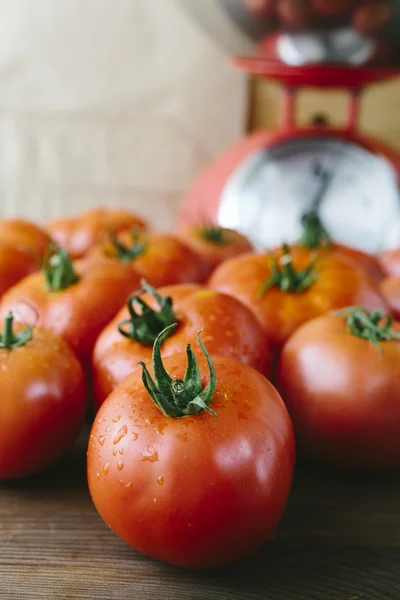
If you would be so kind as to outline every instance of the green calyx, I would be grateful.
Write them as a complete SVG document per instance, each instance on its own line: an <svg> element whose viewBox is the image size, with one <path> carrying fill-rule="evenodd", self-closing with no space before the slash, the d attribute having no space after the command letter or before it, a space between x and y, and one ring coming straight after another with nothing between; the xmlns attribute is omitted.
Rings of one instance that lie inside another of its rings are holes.
<svg viewBox="0 0 400 600"><path fill-rule="evenodd" d="M128 246L121 242L114 231L110 231L109 236L114 251L120 261L128 264L146 252L148 245L147 241L143 241L143 233L135 228L132 232L132 243ZM112 254L113 259L116 255Z"/></svg>
<svg viewBox="0 0 400 600"><path fill-rule="evenodd" d="M169 417L174 418L200 414L206 411L217 417L216 413L210 408L216 386L216 375L212 361L200 337L201 331L198 335L198 340L207 361L209 369L210 381L206 388L202 389L201 376L197 360L189 344L187 348L187 356L188 362L184 379L172 379L167 372L162 362L160 346L163 339L175 328L176 324L165 329L156 339L153 349L152 364L155 381L154 382L144 362L138 362L142 367L142 383L153 401L163 414Z"/></svg>
<svg viewBox="0 0 400 600"><path fill-rule="evenodd" d="M228 245L232 243L232 237L230 231L222 227L211 225L207 225L201 228L200 233L202 239L216 245Z"/></svg>
<svg viewBox="0 0 400 600"><path fill-rule="evenodd" d="M371 343L381 350L381 342L397 340L400 341L400 334L392 330L393 322L391 315L382 312L378 310L373 311L369 311L362 307L351 307L334 313L339 316L345 316L349 332L352 335L358 337Z"/></svg>
<svg viewBox="0 0 400 600"><path fill-rule="evenodd" d="M270 259L271 277L263 283L258 293L262 296L270 289L274 287L283 292L290 293L302 293L312 286L314 282L318 279L319 273L316 267L318 256L316 256L304 270L296 271L292 263L292 256L288 244L282 245L282 256L279 261L271 254Z"/></svg>
<svg viewBox="0 0 400 600"><path fill-rule="evenodd" d="M58 292L64 290L77 283L79 278L74 268L73 263L67 252L63 248L51 246L43 264L42 269L45 276L47 286L50 291Z"/></svg>
<svg viewBox="0 0 400 600"><path fill-rule="evenodd" d="M13 330L13 324L14 318L11 312L5 317L3 330L0 335L0 349L14 349L19 348L26 345L32 338L32 334L33 328L29 326L19 333L15 333Z"/></svg>
<svg viewBox="0 0 400 600"><path fill-rule="evenodd" d="M328 232L325 228L319 216L314 210L305 214L302 218L303 232L299 242L300 245L307 248L316 249L323 247L329 247L333 244L331 238Z"/></svg>
<svg viewBox="0 0 400 600"><path fill-rule="evenodd" d="M118 329L123 336L141 343L147 346L152 346L160 334L177 321L174 313L172 299L169 297L163 297L158 294L156 290L152 287L144 280L141 282L143 289L129 298L127 305L130 316L130 318L120 323ZM145 292L149 293L157 302L159 310L155 310L139 297ZM168 330L170 335L173 330Z"/></svg>

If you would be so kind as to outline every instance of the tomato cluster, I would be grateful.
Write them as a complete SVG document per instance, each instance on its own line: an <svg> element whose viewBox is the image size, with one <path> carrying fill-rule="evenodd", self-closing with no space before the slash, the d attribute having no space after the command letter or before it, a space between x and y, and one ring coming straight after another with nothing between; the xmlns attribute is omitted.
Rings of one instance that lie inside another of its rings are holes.
<svg viewBox="0 0 400 600"><path fill-rule="evenodd" d="M268 539L277 526L288 500L295 466L295 444L302 455L338 468L378 469L400 466L400 395L397 377L400 364L400 325L391 319L400 314L400 283L395 252L377 258L332 242L316 217L304 220L304 233L298 244L256 253L241 234L207 223L169 235L153 233L142 219L128 212L99 209L71 219L51 223L45 230L25 221L0 221L0 382L4 396L0 405L0 480L31 476L51 465L69 450L82 429L89 404L95 414L88 445L88 484L94 502L103 519L119 536L136 549L155 558L186 567L206 568L227 564L250 553Z"/></svg>
<svg viewBox="0 0 400 600"><path fill-rule="evenodd" d="M379 34L393 16L393 3L389 0L244 0L245 6L252 15L259 18L268 19L270 23L274 23L281 27L298 30L313 27L327 27L334 25L351 23L356 30L363 34Z"/></svg>

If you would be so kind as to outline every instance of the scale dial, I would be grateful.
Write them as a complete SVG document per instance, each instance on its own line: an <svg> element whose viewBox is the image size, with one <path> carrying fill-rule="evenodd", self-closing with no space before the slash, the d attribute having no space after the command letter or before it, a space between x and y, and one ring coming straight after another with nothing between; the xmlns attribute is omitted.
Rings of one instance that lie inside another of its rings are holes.
<svg viewBox="0 0 400 600"><path fill-rule="evenodd" d="M377 253L400 243L400 194L395 170L386 158L373 153L361 146L347 140L308 135L282 142L267 149L263 149L248 157L230 177L223 191L217 221L223 226L237 229L247 235L258 250L279 245L284 242L295 243L302 233L301 218L317 205L318 213L325 227L335 241L372 253Z"/></svg>

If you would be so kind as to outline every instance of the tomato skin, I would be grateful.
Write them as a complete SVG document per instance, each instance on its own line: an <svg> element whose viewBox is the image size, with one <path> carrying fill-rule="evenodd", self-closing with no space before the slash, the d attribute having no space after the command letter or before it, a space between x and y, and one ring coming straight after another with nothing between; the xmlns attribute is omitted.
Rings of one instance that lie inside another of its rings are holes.
<svg viewBox="0 0 400 600"><path fill-rule="evenodd" d="M0 219L0 239L2 243L15 246L19 249L31 254L36 259L37 265L42 260L51 242L51 239L45 230L33 223L22 219Z"/></svg>
<svg viewBox="0 0 400 600"><path fill-rule="evenodd" d="M292 333L305 322L330 311L354 305L363 306L369 309L382 309L385 313L388 307L380 291L361 269L356 269L347 263L334 257L321 254L317 264L317 269L320 274L316 282L307 290L301 293L293 293L283 292L276 288L271 288L261 296L259 290L263 283L271 277L270 259L268 255L252 253L226 262L216 269L209 281L210 287L224 293L231 294L250 308L258 318L274 348L279 350ZM292 250L293 265L296 270L304 269L310 262L310 251L299 247Z"/></svg>
<svg viewBox="0 0 400 600"><path fill-rule="evenodd" d="M245 253L251 252L253 248L251 244L247 238L236 231L228 229L224 230L229 238L229 243L215 243L204 238L203 234L204 226L199 225L182 228L179 232L179 237L194 251L201 256L204 262L207 266L207 278L217 266L226 260Z"/></svg>
<svg viewBox="0 0 400 600"><path fill-rule="evenodd" d="M27 322L31 323L37 312L38 320L37 324L63 338L71 347L83 363L89 361L98 335L123 305L131 293L140 288L140 279L128 266L121 264L110 264L92 265L85 261L79 261L75 266L79 279L77 283L62 291L56 292L47 289L44 274L40 272L29 276L13 287L3 296L0 306L0 316L4 316L10 311L14 312Z"/></svg>
<svg viewBox="0 0 400 600"><path fill-rule="evenodd" d="M25 346L12 350L0 349L0 382L2 397L0 404L0 480L24 477L38 473L57 461L70 448L77 437L83 425L87 396L85 378L81 365L72 351L66 343L46 330L34 328L32 340ZM20 331L27 326L16 323L15 330Z"/></svg>
<svg viewBox="0 0 400 600"><path fill-rule="evenodd" d="M387 276L400 276L400 248L390 250L386 251L380 254L379 259L380 264L382 269Z"/></svg>
<svg viewBox="0 0 400 600"><path fill-rule="evenodd" d="M208 277L205 263L197 254L175 236L160 234L150 234L144 236L143 242L147 242L147 247L143 254L133 259L129 264L133 270L154 287L159 287L176 284L203 282ZM105 240L89 253L88 260L93 264L106 262L115 264L121 262L109 240ZM118 234L118 240L129 247L133 242L131 232L126 231Z"/></svg>
<svg viewBox="0 0 400 600"><path fill-rule="evenodd" d="M290 491L295 461L295 450L292 426L285 407L274 387L258 372L231 359L213 357L217 378L217 385L212 406L219 418L206 413L197 416L172 419L164 416L155 406L142 385L140 371L136 371L115 390L101 407L91 432L88 451L88 478L91 495L100 515L116 534L139 551L154 558L185 567L204 568L228 564L252 552L271 536L281 517ZM186 354L178 354L164 360L165 367L172 377L182 377L186 367ZM199 361L201 374L208 372L205 362ZM208 377L203 377L203 386L208 382Z"/></svg>
<svg viewBox="0 0 400 600"><path fill-rule="evenodd" d="M322 247L317 250L300 245L295 245L291 246L291 251L301 253L304 257L308 256L308 260L311 261L317 252L322 256L337 258L339 260L346 262L354 268L360 268L375 282L380 282L384 279L385 275L378 258L355 248L336 243L326 247ZM272 251L278 258L281 254L281 248L275 248Z"/></svg>
<svg viewBox="0 0 400 600"><path fill-rule="evenodd" d="M400 276L393 276L384 280L381 285L380 288L390 308L391 313L394 317L396 319L400 320Z"/></svg>
<svg viewBox="0 0 400 600"><path fill-rule="evenodd" d="M315 16L319 18L326 19L339 18L343 19L349 16L358 5L360 0L312 0L312 6Z"/></svg>
<svg viewBox="0 0 400 600"><path fill-rule="evenodd" d="M304 325L289 339L282 352L279 373L279 387L293 421L299 448L307 457L344 469L352 468L369 469L400 467L400 389L398 383L398 376L400 360L400 343L396 341L381 342L382 353L373 344L351 335L343 318L330 315L318 318ZM400 332L400 324L395 324L395 331Z"/></svg>
<svg viewBox="0 0 400 600"><path fill-rule="evenodd" d="M25 277L37 271L38 265L35 258L30 252L9 244L7 243L0 242L0 297L12 287Z"/></svg>
<svg viewBox="0 0 400 600"><path fill-rule="evenodd" d="M162 345L162 357L168 356L185 351L187 344L191 343L194 350L198 349L197 340L198 331L203 329L202 338L211 354L234 358L255 368L268 377L272 366L272 353L265 335L255 317L249 309L232 297L197 286L185 285L163 287L157 291L164 297L168 296L172 298L175 312L179 325L177 329ZM96 410L122 380L138 368L137 361L151 362L152 348L122 336L118 330L118 325L129 317L128 308L124 307L104 330L98 339L94 349L92 363L93 394ZM156 309L156 302L147 294L142 296L146 303Z"/></svg>
<svg viewBox="0 0 400 600"><path fill-rule="evenodd" d="M110 230L116 232L129 229L147 229L147 224L139 217L131 212L120 210L111 210L103 208L97 208L83 213L76 217L68 218L64 218L52 221L47 224L47 229L50 234L57 244L64 248L72 258L76 259L85 257L90 250L97 244L108 234Z"/></svg>
<svg viewBox="0 0 400 600"><path fill-rule="evenodd" d="M360 6L358 7L353 16L353 25L356 30L365 35L376 35L384 28L392 17L393 9L391 3L387 1L377 0L379 1L365 2Z"/></svg>

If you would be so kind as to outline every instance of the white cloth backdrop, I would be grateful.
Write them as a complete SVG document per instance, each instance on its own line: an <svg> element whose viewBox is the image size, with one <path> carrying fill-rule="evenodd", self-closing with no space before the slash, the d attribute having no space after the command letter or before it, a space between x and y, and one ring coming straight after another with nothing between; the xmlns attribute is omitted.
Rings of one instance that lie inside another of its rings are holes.
<svg viewBox="0 0 400 600"><path fill-rule="evenodd" d="M71 214L96 204L122 206L139 210L162 230L170 227L182 196L201 169L217 154L242 134L246 100L246 83L244 77L230 68L228 59L197 26L190 21L171 0L0 0L0 214L7 216L18 214L43 220L65 214Z"/></svg>

